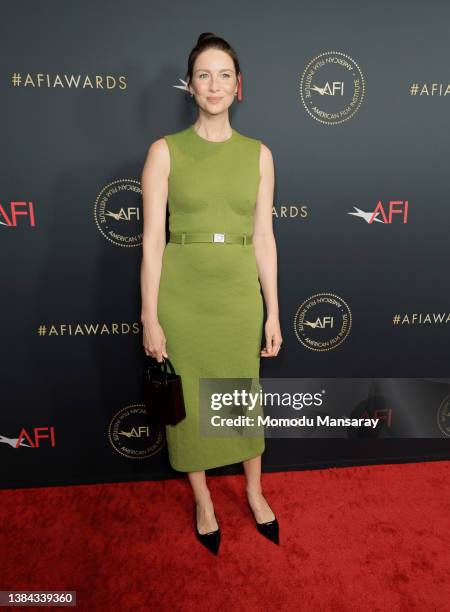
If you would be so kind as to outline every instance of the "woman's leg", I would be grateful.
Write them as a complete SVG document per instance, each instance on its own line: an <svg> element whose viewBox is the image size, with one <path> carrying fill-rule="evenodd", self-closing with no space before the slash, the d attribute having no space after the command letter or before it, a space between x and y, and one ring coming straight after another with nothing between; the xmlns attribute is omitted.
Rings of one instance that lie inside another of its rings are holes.
<svg viewBox="0 0 450 612"><path fill-rule="evenodd" d="M192 487L197 511L197 522L199 533L204 534L218 529L218 524L214 513L214 509L209 489L207 485L205 471L187 472L187 475Z"/></svg>
<svg viewBox="0 0 450 612"><path fill-rule="evenodd" d="M274 520L275 516L268 503L262 493L261 478L261 455L242 462L244 468L246 479L246 490L248 501L253 511L255 518L258 523L268 522Z"/></svg>

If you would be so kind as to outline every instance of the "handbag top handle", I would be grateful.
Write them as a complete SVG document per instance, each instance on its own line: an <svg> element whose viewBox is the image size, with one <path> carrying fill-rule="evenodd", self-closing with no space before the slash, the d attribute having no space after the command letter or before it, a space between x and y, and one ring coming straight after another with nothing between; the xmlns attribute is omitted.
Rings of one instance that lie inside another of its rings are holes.
<svg viewBox="0 0 450 612"><path fill-rule="evenodd" d="M155 367L159 369L162 367L164 375L164 377L167 377L167 368L168 364L170 369L172 374L176 374L173 366L171 362L168 357L164 358L163 356L163 362L158 362L153 356L149 355L146 355L147 359L150 363L152 367Z"/></svg>
<svg viewBox="0 0 450 612"><path fill-rule="evenodd" d="M163 356L163 362L164 374L166 377L167 373L167 366L168 364L171 371L172 374L175 374L175 371L173 366L168 357L164 358Z"/></svg>

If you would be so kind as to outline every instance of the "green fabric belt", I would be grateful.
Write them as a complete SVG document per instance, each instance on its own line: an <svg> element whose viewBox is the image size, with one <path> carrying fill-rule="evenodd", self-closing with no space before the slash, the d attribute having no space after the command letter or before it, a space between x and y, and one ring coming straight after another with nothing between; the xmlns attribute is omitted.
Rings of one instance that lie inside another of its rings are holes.
<svg viewBox="0 0 450 612"><path fill-rule="evenodd" d="M207 232L203 233L181 232L175 233L171 232L170 235L169 242L174 242L179 244L183 244L197 242L219 243L238 244L247 245L252 243L252 235L225 233L217 233Z"/></svg>

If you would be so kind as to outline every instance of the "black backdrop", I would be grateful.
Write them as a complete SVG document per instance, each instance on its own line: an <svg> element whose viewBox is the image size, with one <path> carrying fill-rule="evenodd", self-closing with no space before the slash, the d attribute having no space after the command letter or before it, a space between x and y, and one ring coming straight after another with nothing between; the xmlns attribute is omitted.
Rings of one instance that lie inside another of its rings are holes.
<svg viewBox="0 0 450 612"><path fill-rule="evenodd" d="M443 0L426 6L422 3L296 2L171 2L102 0L94 3L4 2L1 22L1 157L0 238L2 250L1 319L2 372L0 431L1 487L180 477L170 467L163 437L145 426L140 385L142 358L139 280L142 222L139 180L147 149L153 140L191 124L196 118L196 107L182 87L189 52L201 31L214 30L229 40L241 59L244 100L230 107L230 122L239 132L261 139L273 152L276 171L274 226L278 249L280 317L284 342L278 359L262 359L260 376L313 379L324 387L328 378L347 379L370 378L372 390L401 377L411 379L411 397L390 396L392 422L407 420L409 435L394 436L388 429L370 439L353 435L268 440L263 462L265 471L336 465L449 458L448 395L449 224L448 181L448 31L450 10ZM298 326L299 316L313 295L324 293L337 295L340 307L317 306L315 317L325 323L321 331ZM333 348L329 343L339 329L342 311L350 322L342 342ZM378 221L348 213L374 211L380 202ZM231 474L241 468L237 464L210 471ZM315 333L324 343L318 351L309 344ZM421 429L424 416L435 428Z"/></svg>

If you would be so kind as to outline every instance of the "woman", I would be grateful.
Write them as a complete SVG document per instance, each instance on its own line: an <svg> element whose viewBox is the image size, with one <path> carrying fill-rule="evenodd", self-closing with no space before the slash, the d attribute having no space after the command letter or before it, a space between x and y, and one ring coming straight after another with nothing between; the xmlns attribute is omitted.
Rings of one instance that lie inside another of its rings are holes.
<svg viewBox="0 0 450 612"><path fill-rule="evenodd" d="M199 541L216 555L219 549L220 532L204 470L242 461L246 478L247 499L259 532L278 544L279 524L261 490L261 455L265 448L264 436L214 439L199 435L199 378L258 378L260 357L277 357L282 341L279 320L277 290L277 257L272 225L274 170L271 152L261 141L240 134L230 126L228 110L240 88L241 73L236 53L225 40L211 33L202 33L189 57L185 86L198 105L198 117L193 125L155 141L150 146L141 177L144 214L144 230L141 278L143 341L145 352L161 362L167 356L181 377L186 408L186 418L174 426L165 426L170 464L176 470L187 472L193 491L195 532ZM266 345L261 351L263 311L262 286L268 318L264 326ZM169 204L170 241L165 243L166 200Z"/></svg>

